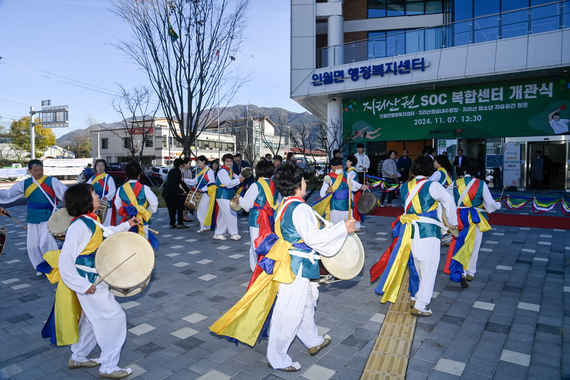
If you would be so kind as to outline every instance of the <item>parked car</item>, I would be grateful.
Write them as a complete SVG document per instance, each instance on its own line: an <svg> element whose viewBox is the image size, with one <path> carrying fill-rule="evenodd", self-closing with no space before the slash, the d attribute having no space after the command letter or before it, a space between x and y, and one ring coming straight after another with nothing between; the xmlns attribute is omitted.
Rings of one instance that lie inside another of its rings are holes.
<svg viewBox="0 0 570 380"><path fill-rule="evenodd" d="M325 173L325 166L321 165L315 165L315 174L317 178L321 179L324 177Z"/></svg>
<svg viewBox="0 0 570 380"><path fill-rule="evenodd" d="M125 183L127 180L125 173L125 167L129 164L126 162L120 162L118 163L108 163L106 173L110 175L113 179L117 187L118 187ZM150 180L145 173L145 171L143 168L139 181L142 183L149 186L156 186L156 184Z"/></svg>
<svg viewBox="0 0 570 380"><path fill-rule="evenodd" d="M314 165L310 162L308 162L304 156L296 156L295 158L297 166L298 166L303 169L303 170L308 178L311 178L315 176L315 169Z"/></svg>
<svg viewBox="0 0 570 380"><path fill-rule="evenodd" d="M156 185L159 186L166 181L168 174L169 168L167 167L153 167L152 169L151 167L152 173L151 178Z"/></svg>

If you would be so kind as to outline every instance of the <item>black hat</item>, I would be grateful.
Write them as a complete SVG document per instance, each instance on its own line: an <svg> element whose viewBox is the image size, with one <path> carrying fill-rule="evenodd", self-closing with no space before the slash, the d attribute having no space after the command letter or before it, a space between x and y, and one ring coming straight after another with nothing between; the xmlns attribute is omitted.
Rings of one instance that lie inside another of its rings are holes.
<svg viewBox="0 0 570 380"><path fill-rule="evenodd" d="M343 161L342 158L338 157L336 157L332 159L330 163L332 167L333 166L341 166L343 165Z"/></svg>

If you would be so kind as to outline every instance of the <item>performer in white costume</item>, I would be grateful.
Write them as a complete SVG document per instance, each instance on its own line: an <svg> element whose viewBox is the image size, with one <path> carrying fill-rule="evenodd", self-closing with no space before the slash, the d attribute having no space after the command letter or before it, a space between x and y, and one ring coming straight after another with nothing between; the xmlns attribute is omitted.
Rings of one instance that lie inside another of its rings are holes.
<svg viewBox="0 0 570 380"><path fill-rule="evenodd" d="M277 207L277 203L278 193L275 188L274 182L270 179L273 175L274 171L274 165L270 161L264 160L260 160L256 167L256 174L259 178L257 182L253 183L249 188L244 196L239 198L239 202L243 209L249 213L249 221L250 241L249 258L250 268L253 272L257 264L258 258L256 251L255 241L258 237L260 233L260 218L266 217L267 213L259 214L266 208L273 216L273 212ZM264 227L271 228L267 223Z"/></svg>
<svg viewBox="0 0 570 380"><path fill-rule="evenodd" d="M218 170L216 182L217 187L216 194L216 201L219 208L214 238L218 240L224 240L228 239L224 235L227 231L231 235L229 239L236 240L241 240L238 229L237 213L230 209L230 201L235 195L237 186L241 184L245 179L240 176L234 176L232 169L233 161L233 154L225 154L222 158L224 165Z"/></svg>
<svg viewBox="0 0 570 380"><path fill-rule="evenodd" d="M297 246L289 250L291 257L291 269L297 278L290 284L280 284L271 320L267 353L268 364L273 368L288 371L298 371L302 366L297 362L293 362L287 351L296 336L309 350L309 354L315 355L323 348L329 345L331 341L330 335L319 336L314 319L314 315L318 293L317 284L309 281L319 278L319 254L326 256L333 256L340 250L348 234L354 232L354 220L344 221L327 228L319 229L319 222L312 208L304 202L303 198L306 194L306 184L303 178L303 170L292 163L284 163L277 168L275 178L277 190L285 197L282 205L276 214L276 223L280 220L283 239L292 243L304 242L305 248Z"/></svg>
<svg viewBox="0 0 570 380"><path fill-rule="evenodd" d="M105 226L111 226L111 219L116 210L114 206L114 199L116 191L116 186L112 177L106 173L107 165L106 161L102 159L95 160L95 168L96 174L86 182L94 186L95 191L101 200L106 200L109 204L109 208L105 220L101 222Z"/></svg>
<svg viewBox="0 0 570 380"><path fill-rule="evenodd" d="M343 163L341 158L333 158L331 161L331 171L328 175L332 178L332 183L328 183L324 182L320 191L320 197L323 198L329 193L333 193L330 202L330 222L335 223L335 224L349 219L348 200L348 193L349 187L348 183L350 180L350 190L355 191L360 189L367 190L368 186L360 184L350 177L348 175L343 169ZM343 178L337 180L338 176Z"/></svg>
<svg viewBox="0 0 570 380"><path fill-rule="evenodd" d="M212 215L210 215L213 211L210 206L210 194L214 194L214 203L215 201L215 183L216 179L214 171L207 166L207 158L201 154L196 160L199 171L195 178L189 179L185 179L186 184L190 186L195 186L198 190L204 192L196 211L197 218L200 223L200 229L196 232L203 233L210 230ZM203 224L206 222L207 225Z"/></svg>
<svg viewBox="0 0 570 380"><path fill-rule="evenodd" d="M136 217L115 227L105 227L101 235L102 226L98 221L98 217L92 213L99 207L99 199L92 186L85 184L79 184L70 188L65 197L66 207L70 215L76 218L69 227L59 258L59 269L62 279L66 286L76 293L83 312L79 321L79 341L71 346L72 355L68 364L70 369L85 367L93 367L100 364L99 377L108 378L122 378L132 374L131 368L122 369L118 366L121 350L126 338L126 315L105 282L100 282L96 287L93 283L98 276L92 276L90 282L88 274L89 269L97 270L81 260L82 256L97 248L103 240L102 236L107 237L117 232L126 231L140 222ZM101 349L101 354L98 361L91 360L87 357L93 350L98 343Z"/></svg>
<svg viewBox="0 0 570 380"><path fill-rule="evenodd" d="M347 177L351 179L356 182L358 182L358 178L357 171L355 167L358 161L355 155L348 155L346 163L347 171ZM352 195L351 193L352 199L351 206L352 208L356 207L354 200L355 199L354 195L359 189L351 189ZM357 232L361 232L361 221L355 219L356 221L355 227Z"/></svg>
<svg viewBox="0 0 570 380"><path fill-rule="evenodd" d="M0 204L4 204L12 202L18 199L22 196L26 197L28 207L27 214L27 249L30 261L35 269L43 260L43 254L48 251L57 249L58 245L55 239L48 229L48 221L53 212L57 210L57 199L63 200L64 194L68 188L56 178L43 175L43 162L35 159L28 162L28 167L31 177L17 183L9 189L0 191ZM36 273L38 276L42 275L41 271Z"/></svg>

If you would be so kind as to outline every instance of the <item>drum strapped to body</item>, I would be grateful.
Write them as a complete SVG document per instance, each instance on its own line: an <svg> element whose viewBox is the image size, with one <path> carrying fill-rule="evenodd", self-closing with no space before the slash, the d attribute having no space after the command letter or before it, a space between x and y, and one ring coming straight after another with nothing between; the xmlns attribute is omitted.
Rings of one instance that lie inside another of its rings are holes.
<svg viewBox="0 0 570 380"><path fill-rule="evenodd" d="M95 212L94 211L95 215L99 216L101 223L104 223L105 219L106 219L107 213L109 206L109 202L105 200L101 199L100 202L100 206Z"/></svg>
<svg viewBox="0 0 570 380"><path fill-rule="evenodd" d="M361 196L358 202L357 207L358 212L365 215L371 215L380 204L378 199L372 192L368 191L364 191Z"/></svg>
<svg viewBox="0 0 570 380"><path fill-rule="evenodd" d="M66 232L72 221L73 217L69 215L66 208L61 208L54 212L50 217L48 221L48 229L51 234L58 240L65 241Z"/></svg>
<svg viewBox="0 0 570 380"><path fill-rule="evenodd" d="M357 276L363 269L365 258L364 248L360 239L355 233L350 233L338 253L331 257L320 256L321 261L328 272L337 278L343 280L349 280Z"/></svg>
<svg viewBox="0 0 570 380"><path fill-rule="evenodd" d="M0 256L1 256L6 245L7 241L7 239L8 231L6 227L0 227Z"/></svg>
<svg viewBox="0 0 570 380"><path fill-rule="evenodd" d="M130 232L119 232L105 239L98 249L95 258L95 266L100 277L105 277L103 281L108 284L112 293L119 297L127 297L135 295L141 292L148 284L150 280L155 261L154 251L148 241L141 235ZM133 257L129 259L112 272L112 270L134 253L136 253Z"/></svg>
<svg viewBox="0 0 570 380"><path fill-rule="evenodd" d="M194 188L193 187L186 197L185 203L185 207L188 209L193 210L197 209L203 195L203 192Z"/></svg>

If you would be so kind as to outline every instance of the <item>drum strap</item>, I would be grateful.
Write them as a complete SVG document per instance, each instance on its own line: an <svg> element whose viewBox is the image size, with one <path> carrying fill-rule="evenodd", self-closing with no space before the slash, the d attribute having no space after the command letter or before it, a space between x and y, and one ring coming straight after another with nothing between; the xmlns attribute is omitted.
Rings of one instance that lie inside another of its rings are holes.
<svg viewBox="0 0 570 380"><path fill-rule="evenodd" d="M311 252L297 251L299 250L290 249L288 254L295 256L308 259L310 260L311 264L315 264L315 260L319 260L321 259L319 254L315 254L315 250L311 250Z"/></svg>

